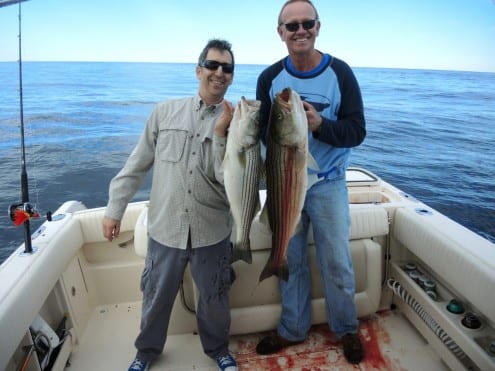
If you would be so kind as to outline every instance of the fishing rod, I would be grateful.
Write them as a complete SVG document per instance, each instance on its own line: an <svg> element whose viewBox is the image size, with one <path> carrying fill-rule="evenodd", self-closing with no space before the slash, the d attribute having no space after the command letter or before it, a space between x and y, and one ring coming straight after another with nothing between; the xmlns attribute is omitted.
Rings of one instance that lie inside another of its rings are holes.
<svg viewBox="0 0 495 371"><path fill-rule="evenodd" d="M18 2L18 49L19 89L20 111L20 130L21 152L21 192L22 194L21 203L13 204L9 206L9 216L16 226L24 225L24 254L33 254L30 226L30 220L33 218L39 218L40 215L34 206L29 201L29 195L28 178L26 166L25 139L24 131L23 98L22 67L22 43L21 10L21 2L26 0L13 0L9 1L0 1L0 7ZM47 220L51 221L51 213L47 212Z"/></svg>

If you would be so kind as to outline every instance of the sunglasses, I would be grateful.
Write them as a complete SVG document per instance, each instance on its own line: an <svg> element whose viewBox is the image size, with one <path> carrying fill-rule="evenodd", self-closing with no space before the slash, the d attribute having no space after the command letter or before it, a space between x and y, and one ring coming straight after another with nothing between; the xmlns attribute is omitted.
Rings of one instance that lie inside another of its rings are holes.
<svg viewBox="0 0 495 371"><path fill-rule="evenodd" d="M227 63L223 63L213 60L204 60L200 65L200 67L203 67L209 70L215 71L221 66L224 73L233 73L234 69L234 65L232 64Z"/></svg>
<svg viewBox="0 0 495 371"><path fill-rule="evenodd" d="M299 29L299 25L303 25L302 26L304 30L309 30L316 26L315 25L317 20L315 18L314 20L310 20L299 23L298 22L284 23L286 24L282 23L279 25L284 25L287 31L292 32L297 32Z"/></svg>

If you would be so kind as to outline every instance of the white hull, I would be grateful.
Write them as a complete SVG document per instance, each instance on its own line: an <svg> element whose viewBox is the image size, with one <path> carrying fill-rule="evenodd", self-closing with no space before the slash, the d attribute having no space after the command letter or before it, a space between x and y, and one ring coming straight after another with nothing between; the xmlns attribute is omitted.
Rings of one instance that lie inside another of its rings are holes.
<svg viewBox="0 0 495 371"><path fill-rule="evenodd" d="M369 173L358 169L347 171L351 208L351 250L356 278L356 304L361 321L360 334L366 349L366 358L360 365L361 369L454 370L472 369L495 370L495 307L493 293L495 285L495 245ZM123 220L120 239L110 243L103 239L101 223L104 208L86 210L79 202L67 202L55 213L65 218L46 223L34 234L33 245L37 250L33 255L23 256L21 246L0 267L0 370L19 370L26 357L26 348L33 343L29 328L38 314L54 329L66 314L69 331L53 369L61 371L70 360L70 370L125 370L135 355L133 343L139 328L141 294L139 284L146 249L145 202L130 203ZM253 349L263 332L276 328L280 312L280 298L276 277L258 283L258 277L269 256L270 236L256 221L251 232L253 265L238 261L234 265L237 277L231 291L232 322L230 347L242 370L264 369L323 370L352 368L344 359L341 350L326 327L322 293L313 254L313 328L306 343L289 348L274 356L258 356ZM173 311L165 351L150 370L215 370L215 363L203 354L196 330L195 316L183 304L179 294ZM464 302L467 312L476 312L482 323L481 329L467 329L462 323L465 314L452 314L445 309L452 297ZM413 261L420 270L435 281L437 300L432 300L403 267ZM187 271L184 278L184 301L191 310L195 308L196 290L190 275ZM387 284L389 277L401 284L400 292L415 309L391 291ZM33 354L25 370L41 370L37 357ZM463 354L461 359L453 353Z"/></svg>

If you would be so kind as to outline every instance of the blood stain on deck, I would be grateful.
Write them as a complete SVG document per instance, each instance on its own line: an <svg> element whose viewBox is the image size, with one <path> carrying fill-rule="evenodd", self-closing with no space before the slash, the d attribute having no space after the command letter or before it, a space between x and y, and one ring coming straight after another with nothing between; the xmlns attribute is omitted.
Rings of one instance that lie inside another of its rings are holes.
<svg viewBox="0 0 495 371"><path fill-rule="evenodd" d="M241 337L231 344L231 350L235 355L240 370L266 370L275 371L279 370L304 371L349 370L359 369L366 370L401 370L399 362L388 357L383 351L382 347L390 343L390 337L388 333L380 324L380 318L389 315L383 312L379 315L360 320L359 335L365 350L365 358L359 365L350 365L344 357L340 342L338 342L326 324L316 325L312 327L307 339L304 343L289 347L273 355L258 355L255 350L256 345L267 333Z"/></svg>

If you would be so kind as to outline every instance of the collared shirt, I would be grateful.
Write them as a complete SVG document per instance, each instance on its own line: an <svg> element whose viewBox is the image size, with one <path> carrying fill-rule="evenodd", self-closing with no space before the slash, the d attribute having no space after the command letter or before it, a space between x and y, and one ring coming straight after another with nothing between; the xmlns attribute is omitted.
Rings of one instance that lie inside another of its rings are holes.
<svg viewBox="0 0 495 371"><path fill-rule="evenodd" d="M128 203L142 184L147 173L153 166L153 175L148 214L148 235L158 242L170 246L186 249L190 231L192 248L212 245L224 239L230 234L232 225L228 200L224 189L222 163L225 152L226 139L214 135L214 126L223 109L221 104L207 106L198 95L193 97L167 101L157 105L148 120L138 143L129 157L124 167L110 182L109 199L105 215L117 220L121 220Z"/></svg>

